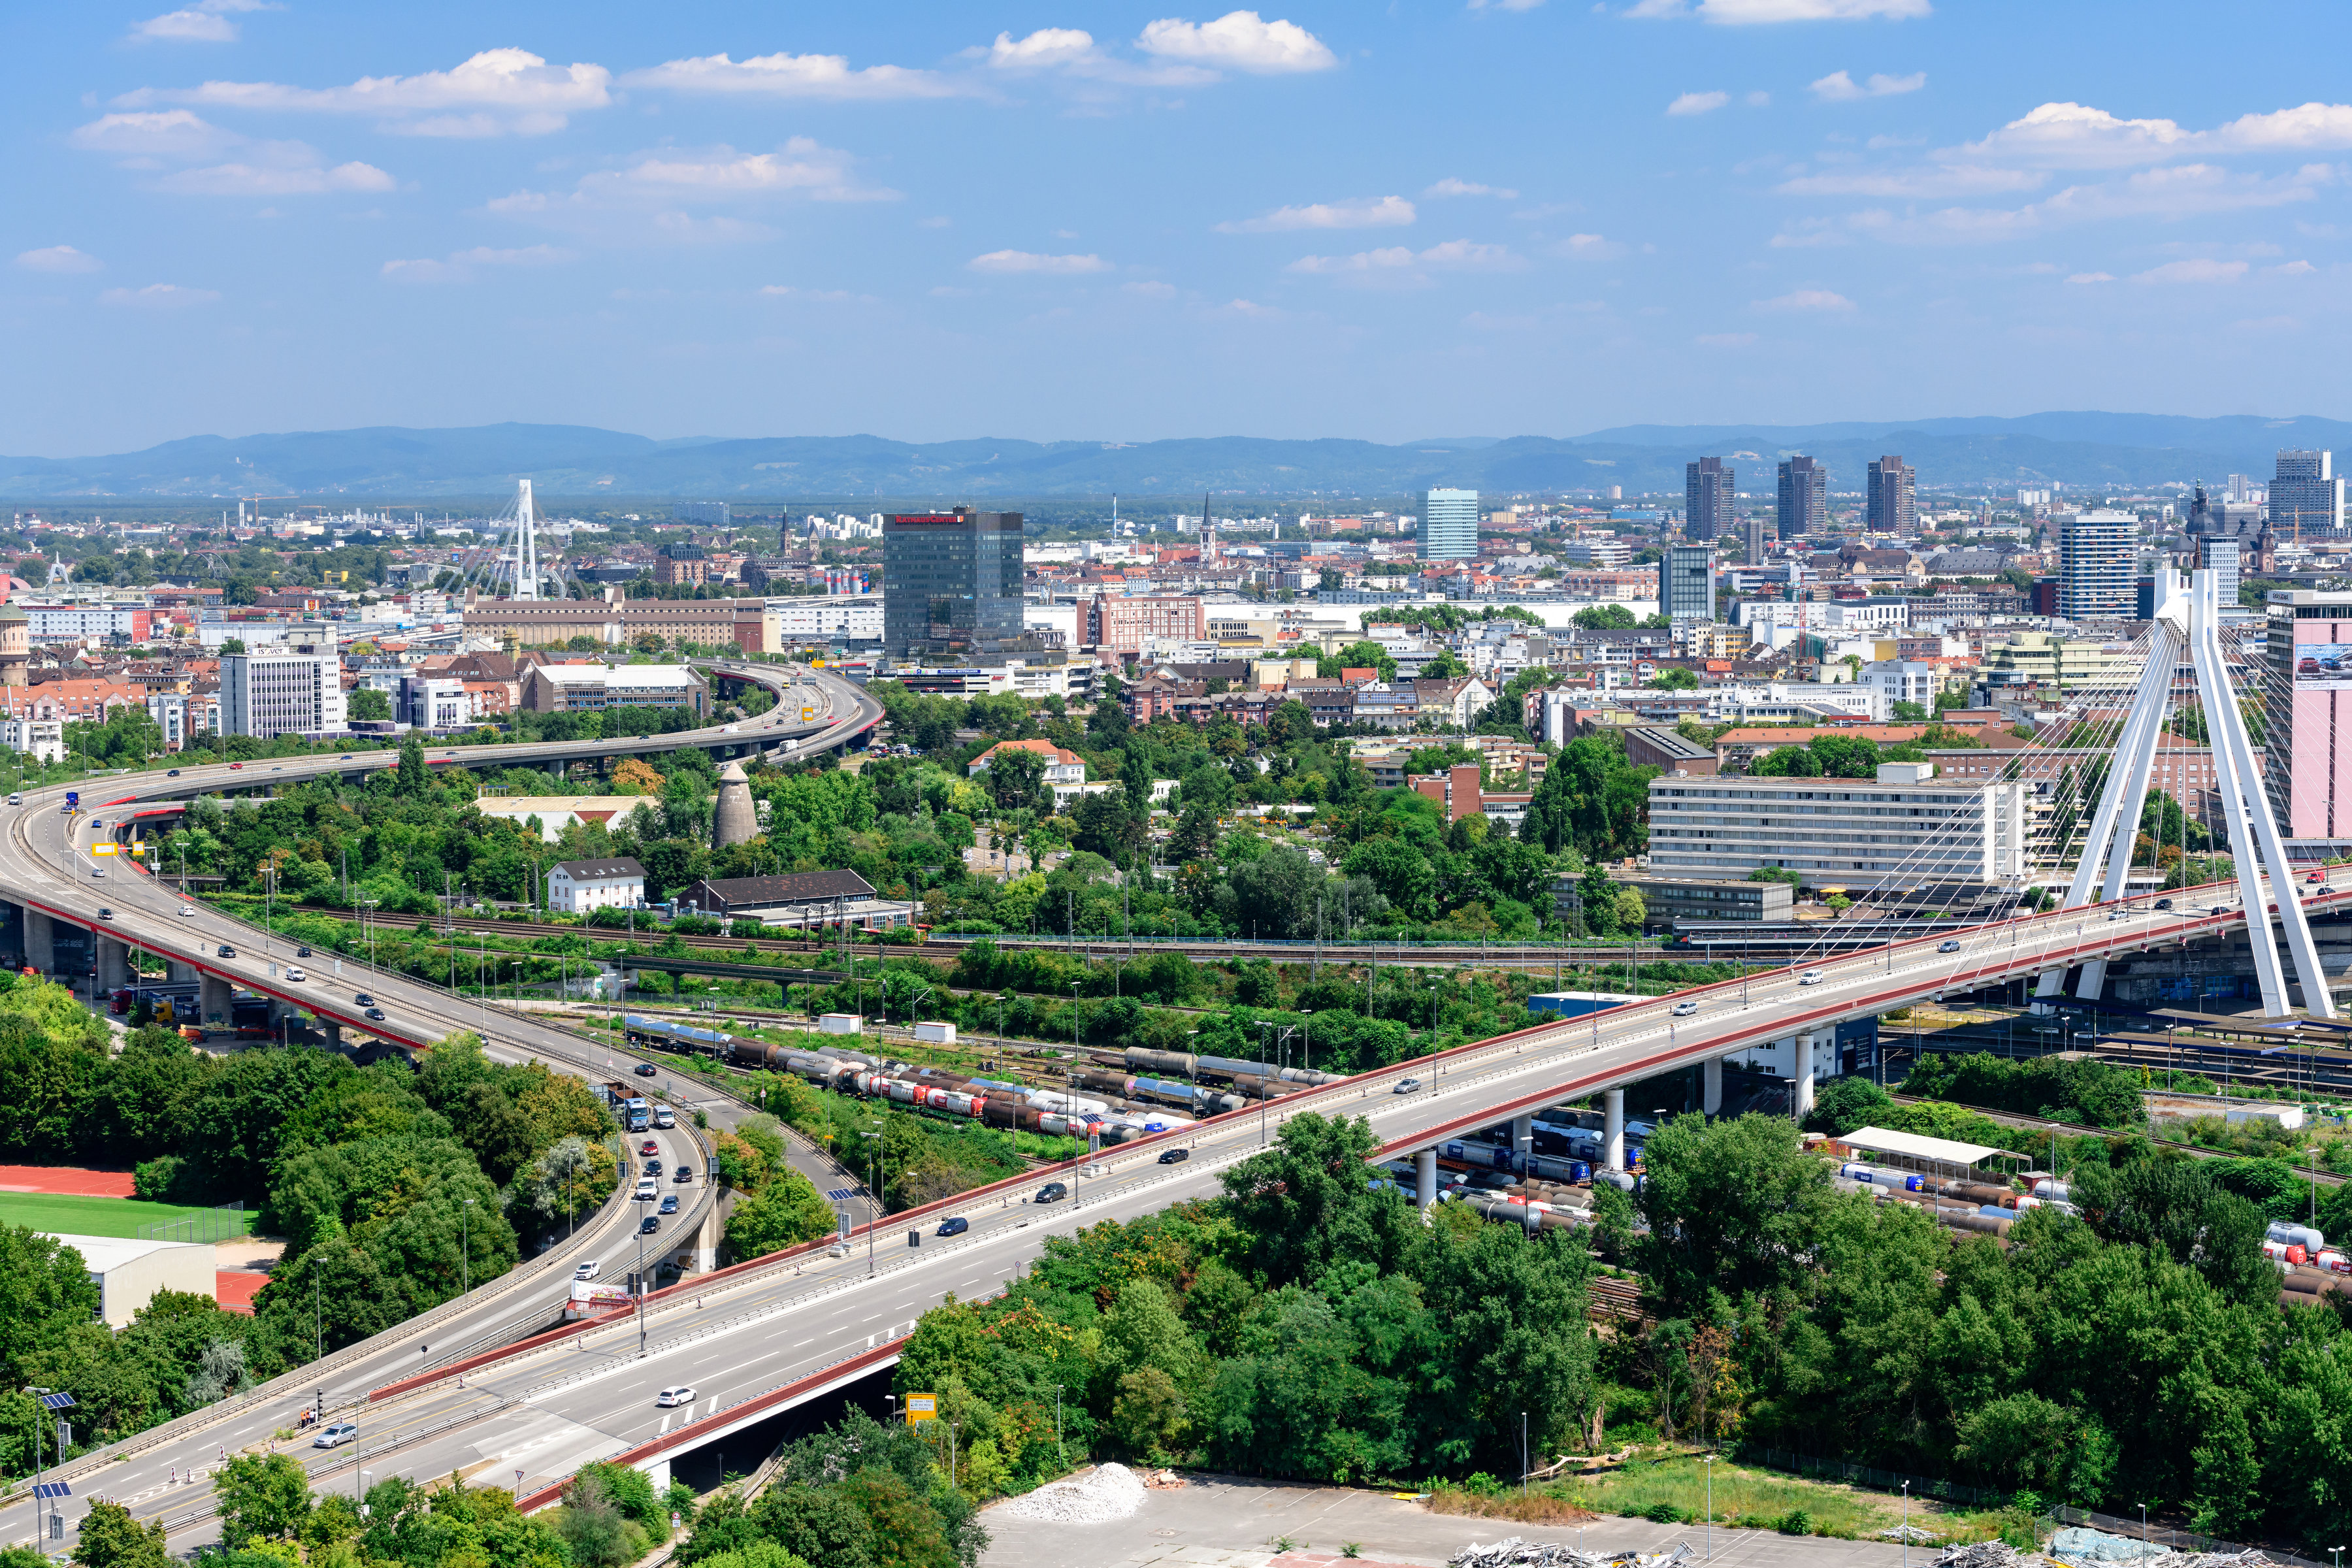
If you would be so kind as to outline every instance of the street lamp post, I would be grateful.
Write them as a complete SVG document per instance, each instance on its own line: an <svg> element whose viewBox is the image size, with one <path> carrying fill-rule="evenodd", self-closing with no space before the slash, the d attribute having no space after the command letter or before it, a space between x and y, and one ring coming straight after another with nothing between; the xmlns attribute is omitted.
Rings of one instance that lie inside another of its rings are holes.
<svg viewBox="0 0 2352 1568"><path fill-rule="evenodd" d="M467 1197L461 1209L461 1294L470 1294L470 1210L477 1202L473 1197Z"/></svg>

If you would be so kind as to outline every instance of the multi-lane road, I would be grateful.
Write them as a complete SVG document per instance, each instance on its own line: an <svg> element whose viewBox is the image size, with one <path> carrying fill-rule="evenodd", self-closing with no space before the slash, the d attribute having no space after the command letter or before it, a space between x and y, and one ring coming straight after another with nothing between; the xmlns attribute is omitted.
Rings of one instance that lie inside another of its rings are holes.
<svg viewBox="0 0 2352 1568"><path fill-rule="evenodd" d="M357 1414L362 1458L317 1455L321 1485L352 1485L358 1470L430 1477L457 1470L541 1498L583 1460L615 1455L657 1468L673 1454L716 1442L794 1401L822 1397L884 1360L920 1313L950 1295L982 1295L1018 1276L1049 1237L1216 1191L1221 1173L1263 1146L1287 1118L1307 1111L1365 1117L1387 1154L1409 1153L1540 1108L1933 997L1978 989L2059 967L2229 933L2242 919L2227 887L2175 894L2181 909L2156 911L2146 900L2028 917L1841 956L1533 1028L1379 1071L1106 1152L1090 1170L1056 1173L1076 1189L1070 1202L1029 1203L1043 1176L960 1197L876 1226L845 1257L814 1250L773 1258L667 1290L644 1304L641 1316L601 1321L436 1373L421 1352L407 1368L380 1357L329 1384L330 1400L367 1384L375 1394ZM190 1535L205 1528L202 1499L153 1475L198 1458L191 1442L162 1458L105 1471L103 1489ZM402 1006L430 1021L435 1005L472 1017L473 1005L418 986ZM2352 897L2352 869L2309 893L2315 907L2334 907ZM503 1048L536 1048L519 1018L497 1028ZM970 1231L950 1239L930 1233L950 1214L970 1220ZM690 1404L657 1405L662 1389L692 1387ZM24 868L54 878L56 855ZM551 1047L578 1053L579 1041L559 1036ZM145 932L178 918L158 910ZM1186 1158L1162 1165L1161 1153L1181 1147ZM5 1515L17 1539L26 1513Z"/></svg>
<svg viewBox="0 0 2352 1568"><path fill-rule="evenodd" d="M0 889L28 913L89 930L342 1026L347 1039L365 1033L415 1046L485 1025L489 1053L505 1062L536 1061L595 1080L630 1072L635 1058L615 1047L584 1039L543 1020L331 954L296 961L288 943L201 904L184 904L170 888L131 868L129 857L89 854L142 804L396 766L393 752L273 759L91 778L76 785L83 809L66 813L63 787L31 791L0 820ZM133 1502L143 1517L173 1519L198 1510L181 1529L205 1531L209 1513L194 1497L211 1463L289 1424L318 1392L331 1409L362 1397L369 1388L545 1325L561 1311L576 1262L594 1258L604 1279L620 1279L638 1264L691 1249L717 1197L698 1177L691 1185L663 1184L681 1204L651 1237L638 1236L640 1205L619 1196L564 1246L419 1318L230 1402L73 1461L62 1473L86 1502L89 1492ZM879 704L845 679L790 666L719 666L781 691L771 712L732 726L615 742L431 748L429 765L541 763L696 747L806 756L860 738L880 717ZM744 1113L740 1102L698 1083L673 1100L680 1126L656 1133L667 1172L681 1163L701 1172L707 1151L691 1124L696 1110L722 1128ZM19 1498L0 1506L0 1541L30 1543L36 1536L32 1509ZM803 1146L793 1162L824 1190L846 1184L839 1166ZM289 963L307 972L303 982L288 977ZM66 1504L68 1526L84 1505ZM385 1016L371 1020L364 994Z"/></svg>

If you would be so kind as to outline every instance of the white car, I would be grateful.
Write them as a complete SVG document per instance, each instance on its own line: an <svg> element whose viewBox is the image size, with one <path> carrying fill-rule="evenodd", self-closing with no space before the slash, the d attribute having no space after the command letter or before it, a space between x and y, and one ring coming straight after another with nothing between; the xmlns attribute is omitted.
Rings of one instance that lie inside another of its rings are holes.
<svg viewBox="0 0 2352 1568"><path fill-rule="evenodd" d="M299 967L289 966L285 972L284 979L289 983L302 983L307 981L306 972Z"/></svg>
<svg viewBox="0 0 2352 1568"><path fill-rule="evenodd" d="M1398 1081L1392 1088L1392 1094L1410 1094L1418 1091L1422 1086L1420 1079L1409 1077Z"/></svg>
<svg viewBox="0 0 2352 1568"><path fill-rule="evenodd" d="M573 1279L579 1281L590 1281L597 1279L601 1271L601 1263L594 1259L589 1259L577 1264Z"/></svg>
<svg viewBox="0 0 2352 1568"><path fill-rule="evenodd" d="M1692 1016L1699 1011L1699 1004L1696 1001L1685 1001L1675 1006L1673 1010L1673 1016L1677 1017Z"/></svg>
<svg viewBox="0 0 2352 1568"><path fill-rule="evenodd" d="M332 1448L357 1438L357 1429L355 1425L349 1423L338 1423L324 1427L314 1439L313 1447L317 1448Z"/></svg>
<svg viewBox="0 0 2352 1568"><path fill-rule="evenodd" d="M657 1396L656 1403L658 1407L673 1407L691 1405L697 1397L695 1388L686 1385L679 1385L662 1389Z"/></svg>
<svg viewBox="0 0 2352 1568"><path fill-rule="evenodd" d="M1803 985L1811 985L1822 983L1824 978L1822 972L1816 969L1803 971L1799 977L1799 984Z"/></svg>
<svg viewBox="0 0 2352 1568"><path fill-rule="evenodd" d="M196 912L193 906L184 905L178 910L181 918L192 918Z"/></svg>

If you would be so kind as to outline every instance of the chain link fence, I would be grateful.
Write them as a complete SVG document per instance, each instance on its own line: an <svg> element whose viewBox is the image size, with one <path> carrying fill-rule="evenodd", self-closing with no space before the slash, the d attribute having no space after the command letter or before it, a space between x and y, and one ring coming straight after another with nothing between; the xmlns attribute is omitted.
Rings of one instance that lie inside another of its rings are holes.
<svg viewBox="0 0 2352 1568"><path fill-rule="evenodd" d="M139 1226L136 1240L184 1244L207 1244L239 1239L247 1235L251 1223L241 1200L181 1219Z"/></svg>

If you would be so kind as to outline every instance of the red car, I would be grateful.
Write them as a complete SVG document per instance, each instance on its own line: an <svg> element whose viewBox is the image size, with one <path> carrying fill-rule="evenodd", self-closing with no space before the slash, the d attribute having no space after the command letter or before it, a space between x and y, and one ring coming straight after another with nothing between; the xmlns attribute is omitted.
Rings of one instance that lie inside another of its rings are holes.
<svg viewBox="0 0 2352 1568"><path fill-rule="evenodd" d="M241 771L242 763L233 762L228 766L233 770L236 770Z"/></svg>
<svg viewBox="0 0 2352 1568"><path fill-rule="evenodd" d="M646 1139L641 1145L641 1155L648 1157L657 1155L660 1152L659 1146L656 1140Z"/></svg>

